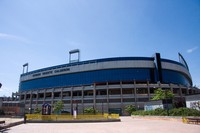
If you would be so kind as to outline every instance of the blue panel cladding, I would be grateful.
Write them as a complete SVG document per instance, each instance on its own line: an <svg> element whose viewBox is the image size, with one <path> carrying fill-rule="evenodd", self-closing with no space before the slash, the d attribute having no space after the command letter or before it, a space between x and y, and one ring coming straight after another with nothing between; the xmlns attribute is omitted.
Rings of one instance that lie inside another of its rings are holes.
<svg viewBox="0 0 200 133"><path fill-rule="evenodd" d="M170 83L179 84L187 86L191 86L192 84L191 80L188 78L182 73L176 71L168 70L164 69L166 70L162 70L163 82L164 83Z"/></svg>
<svg viewBox="0 0 200 133"><path fill-rule="evenodd" d="M155 80L150 78L152 77L151 73L151 69L147 68L137 68L139 69L134 68L130 68L128 69L118 69L100 70L92 71L75 73L67 74L60 75L43 78L36 79L28 81L22 82L21 81L19 91L31 90L45 88L59 87L70 86L75 86L91 84L97 82L103 82L122 81L141 80L147 80L151 81L152 80L154 81Z"/></svg>

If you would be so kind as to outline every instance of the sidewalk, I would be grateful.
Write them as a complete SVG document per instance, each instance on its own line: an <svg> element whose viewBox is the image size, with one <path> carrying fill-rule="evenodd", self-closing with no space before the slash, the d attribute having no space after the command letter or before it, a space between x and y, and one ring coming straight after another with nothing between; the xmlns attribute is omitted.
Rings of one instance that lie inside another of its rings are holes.
<svg viewBox="0 0 200 133"><path fill-rule="evenodd" d="M23 121L23 118L0 118L0 121L5 121L5 125L8 125L9 124L18 122Z"/></svg>
<svg viewBox="0 0 200 133"><path fill-rule="evenodd" d="M46 132L53 133L101 133L131 133L135 132L140 133L167 133L171 132L176 133L199 133L200 129L200 126L198 125L189 124L185 124L181 122L170 121L156 120L149 120L139 119L128 117L121 117L121 122L107 123L55 123L33 123L23 124L16 126L10 128L6 131L3 133L42 133Z"/></svg>

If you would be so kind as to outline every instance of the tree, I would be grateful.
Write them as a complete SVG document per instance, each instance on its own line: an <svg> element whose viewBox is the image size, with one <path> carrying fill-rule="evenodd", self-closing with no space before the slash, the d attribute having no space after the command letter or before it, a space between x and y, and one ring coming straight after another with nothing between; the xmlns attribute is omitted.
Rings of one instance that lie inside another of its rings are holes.
<svg viewBox="0 0 200 133"><path fill-rule="evenodd" d="M0 115L5 115L4 109L3 111L1 108L0 113Z"/></svg>
<svg viewBox="0 0 200 133"><path fill-rule="evenodd" d="M99 112L98 110L94 109L94 107L89 107L84 109L84 113L89 114L95 114Z"/></svg>
<svg viewBox="0 0 200 133"><path fill-rule="evenodd" d="M130 116L132 112L135 111L136 111L136 110L135 106L131 105L127 105L126 107L125 105L125 110Z"/></svg>
<svg viewBox="0 0 200 133"><path fill-rule="evenodd" d="M40 114L42 110L40 109L42 108L36 108L34 111L35 114Z"/></svg>
<svg viewBox="0 0 200 133"><path fill-rule="evenodd" d="M161 100L168 99L172 99L174 96L173 92L172 92L169 90L162 90L161 88L157 88L159 89L155 90L154 95L152 99L153 100Z"/></svg>
<svg viewBox="0 0 200 133"><path fill-rule="evenodd" d="M155 94L152 99L153 100L165 100L167 105L167 113L169 117L169 109L167 99L172 99L174 96L173 92L169 90L162 90L161 88L157 88L159 89L155 90L154 94Z"/></svg>
<svg viewBox="0 0 200 133"><path fill-rule="evenodd" d="M63 109L64 105L63 101L58 101L54 103L54 113L59 114L60 114L62 109Z"/></svg>

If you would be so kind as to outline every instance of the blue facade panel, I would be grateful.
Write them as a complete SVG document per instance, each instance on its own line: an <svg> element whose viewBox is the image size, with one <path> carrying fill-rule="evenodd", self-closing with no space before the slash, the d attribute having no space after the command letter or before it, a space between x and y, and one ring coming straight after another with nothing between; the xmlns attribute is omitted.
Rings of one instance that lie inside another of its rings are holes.
<svg viewBox="0 0 200 133"><path fill-rule="evenodd" d="M192 84L192 82L188 79L190 78L188 78L183 74L179 72L170 70L162 70L163 82L164 83L170 83L179 84L187 86L191 86Z"/></svg>
<svg viewBox="0 0 200 133"><path fill-rule="evenodd" d="M142 80L146 81L147 80L151 81L155 79L151 79L151 69L137 68L139 69L133 69L129 68L131 69L117 69L101 70L85 72L76 73L70 74L66 74L48 77L44 78L36 79L28 81L22 82L20 83L20 87L19 91L31 90L45 88L59 87L70 86L74 86L91 84L97 82L104 82L121 81Z"/></svg>

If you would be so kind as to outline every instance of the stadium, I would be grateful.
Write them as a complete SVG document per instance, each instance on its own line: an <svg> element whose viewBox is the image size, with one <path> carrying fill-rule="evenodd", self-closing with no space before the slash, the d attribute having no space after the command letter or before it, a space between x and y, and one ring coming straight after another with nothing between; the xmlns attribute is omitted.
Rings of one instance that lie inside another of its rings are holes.
<svg viewBox="0 0 200 133"><path fill-rule="evenodd" d="M138 109L144 109L145 102L149 102L154 94L154 89L161 88L165 90L171 90L175 95L174 99L177 103L181 103L184 101L187 94L192 94L199 93L199 89L195 89L193 86L191 77L188 66L181 54L179 54L179 62L161 58L160 53L155 53L153 57L121 57L97 59L85 61L79 61L79 50L74 50L70 52L70 58L72 54L78 54L78 58L75 62L70 59L68 64L59 65L36 70L28 72L28 64L23 65L23 73L20 77L19 92L20 102L24 103L26 112L28 111L32 112L36 108L41 108L44 103L52 105L58 100L62 100L64 103L64 111L71 113L74 108L77 108L78 113L83 114L85 108L92 107L103 113L114 113L125 114L125 105L134 105ZM27 68L27 72L24 72L25 68Z"/></svg>

